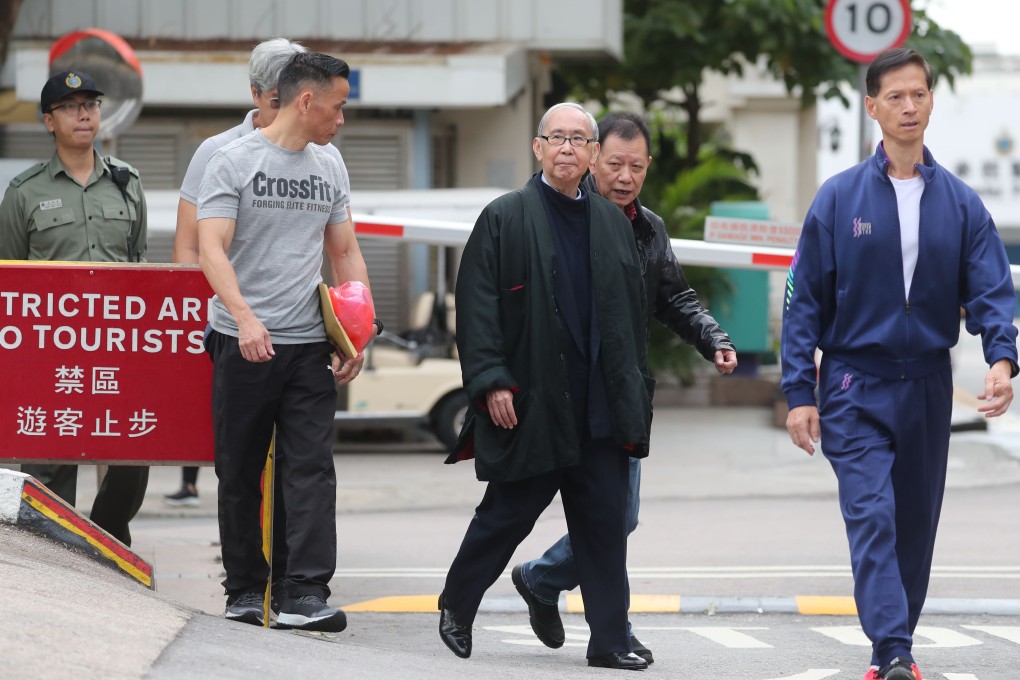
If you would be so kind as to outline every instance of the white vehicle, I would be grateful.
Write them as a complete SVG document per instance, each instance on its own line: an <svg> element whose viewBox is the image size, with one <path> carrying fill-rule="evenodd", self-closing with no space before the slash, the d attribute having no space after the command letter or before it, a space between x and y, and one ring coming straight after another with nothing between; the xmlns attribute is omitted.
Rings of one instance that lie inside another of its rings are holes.
<svg viewBox="0 0 1020 680"><path fill-rule="evenodd" d="M338 406L334 419L336 427L393 427L424 426L449 450L453 449L464 421L468 405L467 395L463 388L459 361L452 357L452 333L437 330L438 342L427 342L425 333L415 333L421 340L409 340L386 331L366 348L364 369L356 379L338 391ZM425 328L434 306L434 295L425 294L419 300L416 311L417 329ZM452 307L445 315L452 329ZM452 304L452 293L445 297Z"/></svg>
<svg viewBox="0 0 1020 680"><path fill-rule="evenodd" d="M429 430L448 450L452 450L466 415L468 400L462 385L459 362L453 359L439 358L426 358L416 365L398 366L373 366L373 348L366 350L366 367L356 380L338 391L338 407L333 420L338 427L393 427L422 426Z"/></svg>

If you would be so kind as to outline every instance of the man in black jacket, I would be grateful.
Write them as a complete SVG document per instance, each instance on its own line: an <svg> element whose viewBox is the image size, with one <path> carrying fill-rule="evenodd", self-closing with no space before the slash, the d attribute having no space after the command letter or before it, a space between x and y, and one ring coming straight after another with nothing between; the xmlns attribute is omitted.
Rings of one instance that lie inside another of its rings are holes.
<svg viewBox="0 0 1020 680"><path fill-rule="evenodd" d="M471 626L485 590L503 573L516 547L530 532L537 518L559 490L573 546L591 634L587 652L589 666L642 670L648 664L630 651L626 610L626 506L629 456L647 456L653 382L646 367L648 313L637 248L624 215L595 191L580 190L580 182L599 147L596 121L580 106L567 102L551 108L541 120L532 148L543 169L522 188L496 199L483 210L465 247L457 282L457 343L471 409L451 462L474 456L477 476L489 484L450 569L439 603L441 640L459 657L471 656Z"/></svg>
<svg viewBox="0 0 1020 680"><path fill-rule="evenodd" d="M699 302L694 290L689 286L676 260L662 219L639 203L638 198L651 160L649 128L641 117L633 114L608 114L599 123L600 150L591 163L591 173L581 186L591 191L597 191L620 208L631 222L641 262L649 311L662 324L694 347L722 373L731 373L737 365L737 356L731 340ZM542 642L553 649L562 646L565 636L558 608L560 592L574 589L579 583L569 535L565 535L539 558L514 567L511 579L529 607L532 628ZM627 524L628 534L638 525L640 476L640 459L631 458ZM631 649L649 663L653 662L652 652L639 642L629 629Z"/></svg>

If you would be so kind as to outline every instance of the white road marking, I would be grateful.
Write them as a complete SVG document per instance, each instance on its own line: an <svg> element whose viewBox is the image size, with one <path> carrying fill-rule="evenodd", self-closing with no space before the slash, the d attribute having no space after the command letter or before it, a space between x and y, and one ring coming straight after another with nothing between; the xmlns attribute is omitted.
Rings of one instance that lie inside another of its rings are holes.
<svg viewBox="0 0 1020 680"><path fill-rule="evenodd" d="M914 641L913 648L956 648L981 645L982 641L972 637L948 628L928 626L917 626L913 637ZM919 642L918 638L927 638L930 642Z"/></svg>
<svg viewBox="0 0 1020 680"><path fill-rule="evenodd" d="M829 626L827 627L813 627L812 630L846 645L870 647L871 643L859 626Z"/></svg>
<svg viewBox="0 0 1020 680"><path fill-rule="evenodd" d="M938 648L942 649L974 646L984 644L980 640L947 628L928 626L917 626L914 635L914 648ZM871 643L859 626L830 626L810 628L811 630L849 646L871 647Z"/></svg>
<svg viewBox="0 0 1020 680"><path fill-rule="evenodd" d="M522 636L508 639L502 639L501 642L516 645L541 647L545 645L537 638L529 625L515 625L511 626L484 626L483 630ZM564 626L566 641L564 647L587 647L589 636L588 626Z"/></svg>
<svg viewBox="0 0 1020 680"><path fill-rule="evenodd" d="M745 631L771 630L767 627L729 627L639 626L638 631L688 631L728 649L770 649L774 647L754 637ZM930 649L937 648L947 649L981 645L982 641L948 628L931 626L918 626L914 636L914 647ZM812 627L811 630L843 644L853 646L870 647L870 642L858 626L831 626L827 627ZM544 646L535 636L529 625L485 626L484 630L513 635L513 637L500 640L507 644L538 647ZM1020 645L1020 626L1002 626L960 625L965 629L982 632ZM587 626L565 626L566 641L564 647L586 648L589 638ZM840 669L809 669L797 675L786 676L781 680L824 680L839 675ZM967 673L942 673L943 680L979 680L978 676Z"/></svg>
<svg viewBox="0 0 1020 680"><path fill-rule="evenodd" d="M751 630L769 630L763 627L743 627L739 628L721 627L682 627L677 630L685 630L710 640L730 649L759 649L772 648L773 646L740 631Z"/></svg>
<svg viewBox="0 0 1020 680"><path fill-rule="evenodd" d="M983 632L993 636L1001 638L1015 643L1020 645L1020 626L990 626L968 625L961 625L962 628Z"/></svg>
<svg viewBox="0 0 1020 680"><path fill-rule="evenodd" d="M637 630L674 631L688 631L705 638L729 649L769 649L774 647L741 631L769 630L765 627L665 627L641 626ZM483 629L523 636L522 638L507 639L502 641L512 644L531 645L543 645L535 636L529 625L516 625L512 626L487 626ZM586 645L589 638L587 626L564 626L568 645L578 646Z"/></svg>

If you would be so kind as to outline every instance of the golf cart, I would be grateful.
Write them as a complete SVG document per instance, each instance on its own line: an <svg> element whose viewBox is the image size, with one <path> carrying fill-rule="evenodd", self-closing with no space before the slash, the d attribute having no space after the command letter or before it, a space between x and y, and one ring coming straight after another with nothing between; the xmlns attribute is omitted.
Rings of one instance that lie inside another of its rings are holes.
<svg viewBox="0 0 1020 680"><path fill-rule="evenodd" d="M455 357L453 337L453 296L450 292L440 298L433 293L425 293L420 297L412 315L417 322L412 329L399 335L386 330L364 350L365 362L362 372L354 381L339 389L334 424L339 429L380 429L418 426L430 431L449 451L454 445L466 415L468 400L462 385L459 361Z"/></svg>

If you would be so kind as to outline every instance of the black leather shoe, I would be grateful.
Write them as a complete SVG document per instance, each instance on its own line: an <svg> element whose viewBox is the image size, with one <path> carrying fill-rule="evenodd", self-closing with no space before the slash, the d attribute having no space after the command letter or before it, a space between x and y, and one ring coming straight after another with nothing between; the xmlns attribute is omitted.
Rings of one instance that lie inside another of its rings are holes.
<svg viewBox="0 0 1020 680"><path fill-rule="evenodd" d="M648 668L648 662L644 659L632 652L614 652L607 654L588 658L588 666L593 667L599 667L624 670L644 670Z"/></svg>
<svg viewBox="0 0 1020 680"><path fill-rule="evenodd" d="M445 606L444 599L440 595L439 606L441 612L439 624L439 635L448 648L457 656L463 658L470 657L472 649L472 633L470 625L462 625L458 620L456 614Z"/></svg>
<svg viewBox="0 0 1020 680"><path fill-rule="evenodd" d="M542 643L546 646L555 649L563 646L565 639L564 630L557 605L543 603L531 592L524 580L522 575L523 565L518 565L512 568L511 579L518 592L528 605L530 622L533 631Z"/></svg>
<svg viewBox="0 0 1020 680"><path fill-rule="evenodd" d="M643 659L650 665L655 662L651 651L634 636L632 634L630 638L631 651L635 654Z"/></svg>

